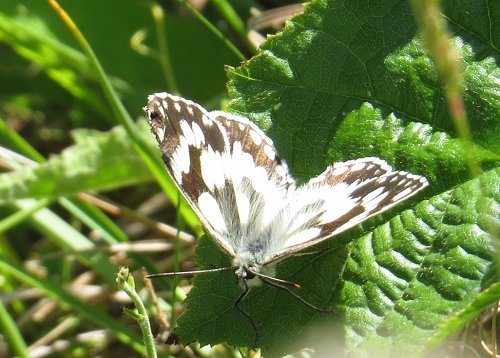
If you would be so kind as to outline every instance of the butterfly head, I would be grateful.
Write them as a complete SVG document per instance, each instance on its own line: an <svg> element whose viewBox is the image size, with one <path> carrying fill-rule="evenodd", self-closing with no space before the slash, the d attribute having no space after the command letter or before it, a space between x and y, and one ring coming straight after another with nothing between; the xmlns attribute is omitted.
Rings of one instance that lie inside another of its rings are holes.
<svg viewBox="0 0 500 358"><path fill-rule="evenodd" d="M237 253L233 260L233 266L235 269L235 273L241 283L244 281L251 286L259 286L262 282L259 277L260 275L271 276L275 276L275 269L273 265L263 265L264 259L260 252L245 250Z"/></svg>

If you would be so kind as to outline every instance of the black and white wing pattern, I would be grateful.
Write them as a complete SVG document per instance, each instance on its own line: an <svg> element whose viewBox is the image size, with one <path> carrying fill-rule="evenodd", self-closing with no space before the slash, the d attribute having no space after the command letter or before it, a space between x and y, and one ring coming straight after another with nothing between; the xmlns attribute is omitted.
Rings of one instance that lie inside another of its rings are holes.
<svg viewBox="0 0 500 358"><path fill-rule="evenodd" d="M334 164L305 185L297 187L285 163L280 159L270 138L253 123L246 118L219 111L209 112L194 102L166 93L150 95L146 110L152 130L158 142L168 171L208 231L227 252L234 258L233 263L236 267L244 268L251 267L255 272L262 266L284 258L304 248L308 247L346 230L412 196L429 184L425 178L402 171L395 171L383 160L376 158L365 158Z"/></svg>
<svg viewBox="0 0 500 358"><path fill-rule="evenodd" d="M288 198L273 226L273 237L282 238L281 242L277 242L266 262L278 260L288 256L292 253L315 244L351 228L371 217L387 210L414 195L429 184L424 177L401 171L395 171L383 160L373 157L369 157L350 161L337 163L328 167L324 172L296 190Z"/></svg>
<svg viewBox="0 0 500 358"><path fill-rule="evenodd" d="M290 188L294 188L295 184L285 164L277 155L272 142L256 125L245 118L219 111L209 112L194 102L166 93L158 93L148 97L149 102L146 110L152 130L158 142L168 171L208 231L229 254L234 257L241 246L258 236L263 228L267 227L272 219L279 211Z"/></svg>

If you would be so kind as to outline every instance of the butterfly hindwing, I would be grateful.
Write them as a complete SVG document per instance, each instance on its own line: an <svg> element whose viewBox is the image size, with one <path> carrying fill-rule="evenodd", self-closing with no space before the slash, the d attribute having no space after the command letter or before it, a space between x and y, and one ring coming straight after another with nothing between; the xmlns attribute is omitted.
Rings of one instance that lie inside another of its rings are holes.
<svg viewBox="0 0 500 358"><path fill-rule="evenodd" d="M284 237L284 242L280 243L281 249L277 250L269 257L268 262L275 261L347 230L359 224L368 218L383 212L400 202L412 196L429 184L425 178L402 171L395 171L384 161L378 158L364 158L345 162L337 163L329 167L320 175L312 179L305 185L299 188L291 195L282 209L283 213L273 225L278 229L284 227L284 232L274 234L275 237Z"/></svg>

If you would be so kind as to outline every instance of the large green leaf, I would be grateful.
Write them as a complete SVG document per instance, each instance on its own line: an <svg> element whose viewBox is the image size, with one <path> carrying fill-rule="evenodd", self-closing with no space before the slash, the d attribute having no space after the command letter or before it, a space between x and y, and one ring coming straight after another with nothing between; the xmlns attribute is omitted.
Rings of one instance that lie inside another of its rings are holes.
<svg viewBox="0 0 500 358"><path fill-rule="evenodd" d="M466 87L465 102L474 139L472 156L486 173L475 179L469 179L465 154L461 140L456 137L443 92L433 65L416 36L417 30L408 1L386 1L375 2L323 0L310 3L303 14L292 19L282 33L269 39L262 47L261 53L240 67L229 72L232 110L247 115L265 128L296 177L305 180L321 172L330 162L369 156L381 156L395 167L426 176L432 184L423 194L386 214L312 249L316 254L290 258L277 266L277 277L302 284L298 294L317 306L334 308L334 313L324 314L310 309L285 292L266 286L254 290L241 304L258 326L258 344L266 356L278 356L307 347L329 354L348 351L357 356L388 356L417 355L451 315L467 306L484 287L486 273L491 272L495 254L493 232L499 232L500 173L498 169L498 126L500 118L499 71L496 60L500 38L485 35L495 33L491 25L498 22L500 14L476 2L444 2L445 15L455 36L454 45L462 55ZM186 300L187 310L178 320L177 332L183 343L198 341L202 344L225 342L239 346L251 346L255 335L249 320L233 306L241 291L233 274L202 274L194 279L194 287ZM231 263L209 240L200 240L197 262L203 267L227 266Z"/></svg>
<svg viewBox="0 0 500 358"><path fill-rule="evenodd" d="M441 329L440 324L473 300L482 288L483 281L494 259L494 243L491 233L491 220L499 216L498 203L500 199L500 170L496 169L450 191L434 197L415 206L415 215L411 215L406 211L353 243L351 254L346 264L343 277L345 281L341 296L346 323L347 346L362 352L377 352L379 356L410 355L423 349L427 340Z"/></svg>

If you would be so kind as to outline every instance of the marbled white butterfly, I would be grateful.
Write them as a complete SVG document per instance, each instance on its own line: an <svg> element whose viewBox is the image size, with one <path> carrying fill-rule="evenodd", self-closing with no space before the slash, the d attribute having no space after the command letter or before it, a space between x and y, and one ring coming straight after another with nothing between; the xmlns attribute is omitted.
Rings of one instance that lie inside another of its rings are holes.
<svg viewBox="0 0 500 358"><path fill-rule="evenodd" d="M295 294L287 287L294 284L274 278L273 264L348 229L414 195L429 184L424 177L401 171L395 171L382 159L371 157L336 163L326 168L324 172L301 186L297 186L290 174L286 164L278 155L271 139L256 125L246 118L221 111L209 112L199 105L189 100L166 93L159 93L148 96L149 103L145 109L168 171L175 182L211 236L232 257L233 263L231 268L214 269L222 271L233 270L245 289L237 300L236 305L246 296L251 285L260 279L274 286L285 289L310 307L318 309ZM238 308L250 321L257 335L256 326L248 313ZM172 277L173 274L158 274Z"/></svg>

